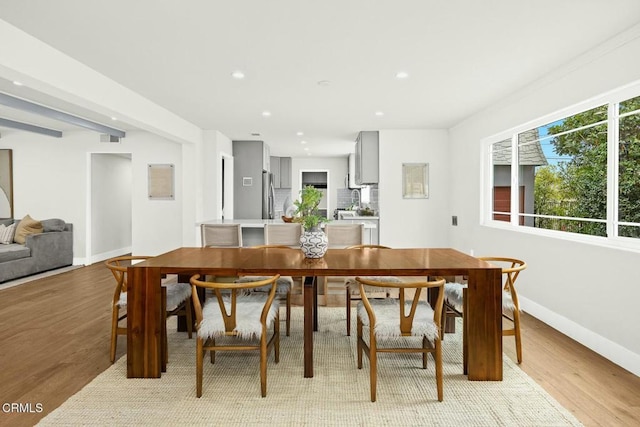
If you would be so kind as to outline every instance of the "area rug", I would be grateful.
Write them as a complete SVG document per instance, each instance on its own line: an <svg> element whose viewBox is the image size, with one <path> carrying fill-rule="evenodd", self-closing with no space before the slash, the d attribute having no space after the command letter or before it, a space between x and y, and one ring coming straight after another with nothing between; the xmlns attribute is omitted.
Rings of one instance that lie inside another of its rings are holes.
<svg viewBox="0 0 640 427"><path fill-rule="evenodd" d="M267 397L260 397L258 353L218 353L214 366L205 357L203 397L195 398L195 341L188 339L184 333L169 332L169 366L161 379L126 379L126 357L122 357L110 368L42 420L40 426L108 425L112 426L169 425L210 426L214 425L325 426L344 425L377 426L572 426L581 425L577 419L559 404L508 358L504 357L504 380L500 382L470 382L462 373L461 336L448 333L444 342L444 402L437 402L433 361L430 357L428 369L421 369L421 356L412 354L381 354L379 359L377 402L370 402L368 361L362 370L357 370L355 336L346 337L344 308L321 307L319 311L319 331L314 334L315 378L303 378L302 308L293 308L291 337L281 336L281 363L275 364L269 357Z"/></svg>
<svg viewBox="0 0 640 427"><path fill-rule="evenodd" d="M69 266L36 274L21 278L5 282L0 284L0 290L11 288L20 285L44 278L56 275L84 267L84 265L73 265Z"/></svg>

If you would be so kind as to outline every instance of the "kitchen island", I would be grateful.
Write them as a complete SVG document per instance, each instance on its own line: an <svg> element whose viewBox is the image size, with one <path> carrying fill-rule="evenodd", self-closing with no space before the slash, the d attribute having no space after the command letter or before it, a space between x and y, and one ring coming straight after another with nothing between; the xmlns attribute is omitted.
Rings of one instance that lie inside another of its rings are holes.
<svg viewBox="0 0 640 427"><path fill-rule="evenodd" d="M281 219L214 219L197 223L196 226L198 229L198 236L200 236L200 224L240 224L242 231L243 246L251 246L264 244L264 228L265 224L281 224L285 222ZM362 219L351 218L347 220L331 220L330 224L344 224L363 223L365 231L364 244L371 244L377 240L377 223L363 219L365 218L369 219L372 217L361 217Z"/></svg>

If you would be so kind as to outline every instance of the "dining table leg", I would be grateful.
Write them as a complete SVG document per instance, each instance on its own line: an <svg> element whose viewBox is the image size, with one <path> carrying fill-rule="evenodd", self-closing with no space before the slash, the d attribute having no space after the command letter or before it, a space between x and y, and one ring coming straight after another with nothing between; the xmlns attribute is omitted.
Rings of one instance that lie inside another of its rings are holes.
<svg viewBox="0 0 640 427"><path fill-rule="evenodd" d="M316 284L316 278L313 276L306 276L304 282L303 296L304 314L303 338L304 340L304 378L311 378L314 376L313 367L313 337L314 327L317 323L316 312L314 303L317 303Z"/></svg>
<svg viewBox="0 0 640 427"><path fill-rule="evenodd" d="M163 330L161 308L162 301L160 268L129 267L127 272L128 278L127 301L127 378L160 378L163 358L162 349Z"/></svg>
<svg viewBox="0 0 640 427"><path fill-rule="evenodd" d="M463 329L466 337L466 368L469 380L498 381L503 380L502 339L502 299L501 268L487 269L469 270L468 285L465 297L464 325Z"/></svg>

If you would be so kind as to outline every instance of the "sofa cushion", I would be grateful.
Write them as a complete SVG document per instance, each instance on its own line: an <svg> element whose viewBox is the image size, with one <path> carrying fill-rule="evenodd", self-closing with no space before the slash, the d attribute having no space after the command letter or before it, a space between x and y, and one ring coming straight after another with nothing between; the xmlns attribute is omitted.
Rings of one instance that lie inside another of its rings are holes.
<svg viewBox="0 0 640 427"><path fill-rule="evenodd" d="M28 247L18 244L11 244L9 245L4 245L0 247L0 263L1 263L31 256L31 251Z"/></svg>
<svg viewBox="0 0 640 427"><path fill-rule="evenodd" d="M16 225L15 223L8 226L3 225L5 224L0 224L0 244L6 244L4 245L12 244L14 239Z"/></svg>
<svg viewBox="0 0 640 427"><path fill-rule="evenodd" d="M32 218L28 215L27 215L19 222L15 232L14 241L20 244L25 244L26 238L27 235L34 234L43 233L43 228L41 222L36 220Z"/></svg>
<svg viewBox="0 0 640 427"><path fill-rule="evenodd" d="M61 219L53 218L54 219L50 219L42 220L41 223L43 228L43 232L59 232L64 231L66 225L65 221Z"/></svg>

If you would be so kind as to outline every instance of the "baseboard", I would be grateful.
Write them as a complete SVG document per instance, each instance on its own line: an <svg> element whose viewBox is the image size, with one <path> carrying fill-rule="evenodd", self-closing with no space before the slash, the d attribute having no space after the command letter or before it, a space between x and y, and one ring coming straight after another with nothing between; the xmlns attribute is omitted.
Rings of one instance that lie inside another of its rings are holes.
<svg viewBox="0 0 640 427"><path fill-rule="evenodd" d="M519 302L522 310L542 321L557 330L578 342L637 376L640 376L640 355L635 353L624 347L604 337L589 330L565 317L558 314L526 298L519 296Z"/></svg>
<svg viewBox="0 0 640 427"><path fill-rule="evenodd" d="M132 247L126 247L98 254L91 255L90 264L98 262L104 261L111 258L128 254L132 252Z"/></svg>

